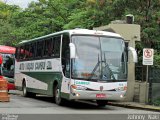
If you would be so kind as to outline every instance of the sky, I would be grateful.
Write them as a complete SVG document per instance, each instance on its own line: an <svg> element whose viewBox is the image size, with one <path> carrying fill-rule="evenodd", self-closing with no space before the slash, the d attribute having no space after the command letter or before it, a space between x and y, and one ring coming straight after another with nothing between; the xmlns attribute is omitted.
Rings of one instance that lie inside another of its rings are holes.
<svg viewBox="0 0 160 120"><path fill-rule="evenodd" d="M21 7L22 8L27 8L28 4L32 1L37 1L39 0L1 0L5 2L6 1L7 4L12 5L17 5Z"/></svg>

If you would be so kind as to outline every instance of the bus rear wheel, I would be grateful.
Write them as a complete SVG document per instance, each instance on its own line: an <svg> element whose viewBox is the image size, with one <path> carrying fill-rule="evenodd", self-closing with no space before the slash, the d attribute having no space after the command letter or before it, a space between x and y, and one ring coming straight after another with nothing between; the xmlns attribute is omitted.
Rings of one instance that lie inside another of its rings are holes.
<svg viewBox="0 0 160 120"><path fill-rule="evenodd" d="M56 84L54 91L54 100L57 105L63 105L64 101L61 97L60 90L59 86L57 85Z"/></svg>
<svg viewBox="0 0 160 120"><path fill-rule="evenodd" d="M98 106L101 107L105 107L107 105L108 101L106 100L98 100L96 101Z"/></svg>
<svg viewBox="0 0 160 120"><path fill-rule="evenodd" d="M22 89L23 93L23 97L27 97L28 95L26 84L26 82L23 82Z"/></svg>
<svg viewBox="0 0 160 120"><path fill-rule="evenodd" d="M37 95L34 93L28 92L27 89L26 82L23 82L22 88L23 94L22 96L25 97L35 97Z"/></svg>

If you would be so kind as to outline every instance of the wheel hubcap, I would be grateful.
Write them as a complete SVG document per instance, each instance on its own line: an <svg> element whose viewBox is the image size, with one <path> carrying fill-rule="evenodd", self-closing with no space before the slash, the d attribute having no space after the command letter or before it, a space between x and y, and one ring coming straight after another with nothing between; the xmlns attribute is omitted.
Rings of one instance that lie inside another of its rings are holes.
<svg viewBox="0 0 160 120"><path fill-rule="evenodd" d="M24 86L23 89L23 95L26 95L26 86Z"/></svg>
<svg viewBox="0 0 160 120"><path fill-rule="evenodd" d="M60 91L57 87L56 94L56 103L59 103L60 101Z"/></svg>

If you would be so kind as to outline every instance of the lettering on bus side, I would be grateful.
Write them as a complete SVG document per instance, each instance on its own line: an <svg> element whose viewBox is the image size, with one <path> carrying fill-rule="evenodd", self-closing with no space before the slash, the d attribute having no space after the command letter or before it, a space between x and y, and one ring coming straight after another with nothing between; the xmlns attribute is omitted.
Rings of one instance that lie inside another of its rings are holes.
<svg viewBox="0 0 160 120"><path fill-rule="evenodd" d="M34 70L34 63L27 63L26 66L26 70Z"/></svg>
<svg viewBox="0 0 160 120"><path fill-rule="evenodd" d="M47 61L47 68L48 70L52 69L52 65L51 61Z"/></svg>
<svg viewBox="0 0 160 120"><path fill-rule="evenodd" d="M24 70L24 63L20 63L19 71L20 70Z"/></svg>
<svg viewBox="0 0 160 120"><path fill-rule="evenodd" d="M36 62L35 65L35 70L45 70L45 62Z"/></svg>
<svg viewBox="0 0 160 120"><path fill-rule="evenodd" d="M87 81L76 81L76 84L79 85L89 85L91 83Z"/></svg>

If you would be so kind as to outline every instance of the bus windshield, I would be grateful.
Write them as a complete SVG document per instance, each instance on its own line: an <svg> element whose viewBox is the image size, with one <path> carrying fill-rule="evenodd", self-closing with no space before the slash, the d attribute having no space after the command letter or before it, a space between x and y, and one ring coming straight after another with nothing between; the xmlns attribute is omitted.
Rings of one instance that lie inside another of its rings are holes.
<svg viewBox="0 0 160 120"><path fill-rule="evenodd" d="M3 57L3 64L1 66L1 73L3 76L13 78L14 76L14 54L8 54L10 53L4 54L6 53L1 53Z"/></svg>
<svg viewBox="0 0 160 120"><path fill-rule="evenodd" d="M75 44L76 48L76 58L74 59L72 59L72 78L79 79L95 80L108 81L127 80L127 62L126 55L125 46L124 42L122 38L111 37L101 36L72 36L72 42Z"/></svg>

